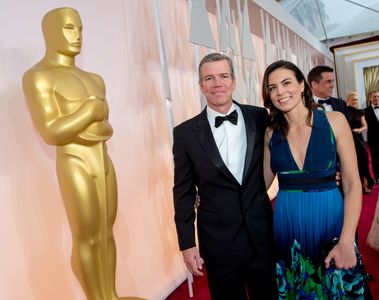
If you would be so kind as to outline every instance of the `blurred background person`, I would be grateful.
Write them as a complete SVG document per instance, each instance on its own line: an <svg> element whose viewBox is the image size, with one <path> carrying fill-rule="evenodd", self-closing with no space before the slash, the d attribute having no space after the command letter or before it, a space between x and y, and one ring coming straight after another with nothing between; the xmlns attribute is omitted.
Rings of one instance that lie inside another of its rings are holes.
<svg viewBox="0 0 379 300"><path fill-rule="evenodd" d="M338 111L342 113L347 117L347 109L345 101L332 97L335 83L334 69L328 66L324 66L320 65L322 66L317 66L310 70L307 78L313 95L314 102L324 107L325 111Z"/></svg>
<svg viewBox="0 0 379 300"><path fill-rule="evenodd" d="M369 92L369 100L372 104L365 109L365 113L367 124L367 139L371 155L371 161L376 183L379 183L379 91L375 90Z"/></svg>
<svg viewBox="0 0 379 300"><path fill-rule="evenodd" d="M353 137L356 150L358 165L359 173L362 184L363 193L370 193L373 185L374 181L371 176L369 168L369 164L368 155L365 142L363 136L363 132L367 130L367 123L366 123L364 110L358 109L358 93L353 91L347 94L346 100L348 112L348 121L353 133Z"/></svg>

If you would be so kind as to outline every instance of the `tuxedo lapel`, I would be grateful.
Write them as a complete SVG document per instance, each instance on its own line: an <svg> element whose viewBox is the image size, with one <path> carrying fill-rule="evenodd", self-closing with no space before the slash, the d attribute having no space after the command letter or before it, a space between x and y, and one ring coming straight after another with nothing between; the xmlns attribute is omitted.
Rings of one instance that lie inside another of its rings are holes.
<svg viewBox="0 0 379 300"><path fill-rule="evenodd" d="M242 183L245 179L248 173L250 166L252 160L254 147L256 134L256 127L254 118L248 113L250 112L246 112L244 108L240 106L244 119L246 131L246 137L247 145L245 159L243 177Z"/></svg>
<svg viewBox="0 0 379 300"><path fill-rule="evenodd" d="M375 117L375 115L374 108L371 106L369 106L369 107L365 109L365 113L366 119L371 119L369 118Z"/></svg>
<svg viewBox="0 0 379 300"><path fill-rule="evenodd" d="M213 136L207 117L206 109L204 109L200 115L197 124L195 124L194 129L198 138L204 149L204 150L214 165L218 169L226 176L230 179L239 184L233 175L229 170L225 164L218 149Z"/></svg>
<svg viewBox="0 0 379 300"><path fill-rule="evenodd" d="M331 103L331 104L333 111L340 111L340 110L337 103L334 101L332 100L334 99L330 99Z"/></svg>
<svg viewBox="0 0 379 300"><path fill-rule="evenodd" d="M337 111L342 112L342 108L339 104L339 103L336 98L330 97L331 105L333 109L333 111Z"/></svg>
<svg viewBox="0 0 379 300"><path fill-rule="evenodd" d="M376 116L375 112L375 108L371 105L369 110L371 117L374 121L374 122L379 123L379 122Z"/></svg>

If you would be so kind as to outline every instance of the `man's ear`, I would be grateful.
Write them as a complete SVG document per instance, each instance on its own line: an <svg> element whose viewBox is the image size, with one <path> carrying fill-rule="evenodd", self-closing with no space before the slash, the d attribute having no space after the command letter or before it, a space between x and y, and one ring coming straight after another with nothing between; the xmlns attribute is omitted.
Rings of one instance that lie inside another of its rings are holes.
<svg viewBox="0 0 379 300"><path fill-rule="evenodd" d="M203 92L203 83L204 82L200 81L199 82L200 91Z"/></svg>
<svg viewBox="0 0 379 300"><path fill-rule="evenodd" d="M316 87L317 83L316 81L312 81L310 82L309 82L311 89L314 89Z"/></svg>
<svg viewBox="0 0 379 300"><path fill-rule="evenodd" d="M233 88L231 89L235 90L236 88L236 79L233 79L232 83L233 81Z"/></svg>

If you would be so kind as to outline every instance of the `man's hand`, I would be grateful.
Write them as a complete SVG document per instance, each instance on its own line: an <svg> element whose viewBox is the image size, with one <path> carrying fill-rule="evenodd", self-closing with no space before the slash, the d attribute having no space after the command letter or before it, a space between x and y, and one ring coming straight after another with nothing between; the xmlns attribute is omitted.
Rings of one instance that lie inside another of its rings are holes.
<svg viewBox="0 0 379 300"><path fill-rule="evenodd" d="M183 259L188 269L193 275L198 276L203 276L204 274L199 270L202 270L202 266L204 262L202 258L200 256L199 251L197 247L193 247L182 251Z"/></svg>

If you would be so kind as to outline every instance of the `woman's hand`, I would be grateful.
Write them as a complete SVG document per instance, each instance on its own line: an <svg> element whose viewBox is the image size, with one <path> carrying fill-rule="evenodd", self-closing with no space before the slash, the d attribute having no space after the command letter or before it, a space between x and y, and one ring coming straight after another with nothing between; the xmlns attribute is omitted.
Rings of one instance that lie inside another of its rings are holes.
<svg viewBox="0 0 379 300"><path fill-rule="evenodd" d="M357 259L355 251L355 247L354 242L344 242L340 241L329 253L324 262L325 262L325 267L328 268L330 267L332 261L334 261L335 267L338 269L349 269L353 267L357 264Z"/></svg>

